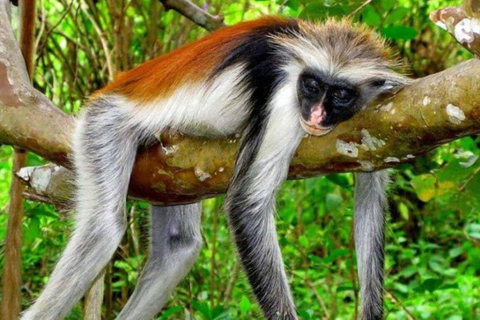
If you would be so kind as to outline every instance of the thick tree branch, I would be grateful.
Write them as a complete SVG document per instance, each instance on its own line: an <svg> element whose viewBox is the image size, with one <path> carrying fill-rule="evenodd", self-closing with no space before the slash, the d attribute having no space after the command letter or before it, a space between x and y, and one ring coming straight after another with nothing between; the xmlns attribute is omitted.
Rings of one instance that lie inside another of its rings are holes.
<svg viewBox="0 0 480 320"><path fill-rule="evenodd" d="M23 234L23 228L22 223L24 211L24 203L22 195L24 187L20 179L14 176L12 179L10 189L10 200L8 214L8 224L5 242L5 259L4 270L2 281L4 293L0 308L0 312L3 319L16 319L20 313L21 309L21 286L22 282L21 271L21 253ZM36 0L22 0L19 7L20 17L19 41L22 57L26 66L26 71L28 79L32 77L35 46L34 42L36 15ZM16 172L27 164L27 155L24 150L16 149L14 150L12 171ZM9 3L5 2L3 7L5 17L8 11Z"/></svg>
<svg viewBox="0 0 480 320"><path fill-rule="evenodd" d="M389 167L405 162L442 144L461 137L480 132L480 80L480 60L474 59L458 65L445 71L419 80L396 95L368 108L349 121L340 125L329 135L322 137L307 137L303 140L291 165L289 177L295 179L337 172L364 170L372 170ZM141 152L138 157L132 177L131 195L155 202L178 203L187 202L220 194L225 191L232 172L238 145L237 138L212 140L183 136L177 133L164 133L159 138L161 143ZM71 179L71 174L66 171L53 175L52 184L63 185L62 190L56 188L50 189L63 196L54 198L68 198L69 187L65 180ZM50 191L36 189L41 194L50 197ZM2 127L0 123L0 141L2 136Z"/></svg>
<svg viewBox="0 0 480 320"><path fill-rule="evenodd" d="M209 31L212 31L220 28L224 26L223 17L219 16L214 16L203 10L191 2L187 0L160 0L166 9L172 9L178 12L200 26L204 28Z"/></svg>
<svg viewBox="0 0 480 320"><path fill-rule="evenodd" d="M33 167L24 167L16 173L17 177L21 179L29 188L24 194L25 198L37 201L46 202L51 202L60 212L72 206L73 176L73 172L61 166L54 164L46 164L48 165Z"/></svg>
<svg viewBox="0 0 480 320"><path fill-rule="evenodd" d="M464 47L478 57L480 57L480 0L466 0L461 7L449 7L439 10L433 11L430 15L430 19L439 26L447 31Z"/></svg>
<svg viewBox="0 0 480 320"><path fill-rule="evenodd" d="M401 162L405 162L442 144L460 137L480 132L480 60L471 60L437 74L419 80L395 96L369 107L349 121L340 125L329 135L322 137L305 137L290 168L290 178L310 177L328 173L358 170L373 170L393 166ZM159 144L141 152L138 156L132 177L131 195L158 203L179 203L192 201L223 193L226 189L232 170L238 146L238 138L211 140L183 136L177 133L162 133ZM74 123L73 119L62 112L30 85L8 23L4 23L4 16L0 11L0 69L0 132L0 143L10 144L35 152L56 163L68 166L69 139Z"/></svg>
<svg viewBox="0 0 480 320"><path fill-rule="evenodd" d="M8 4L7 0L0 0L0 128L0 139L1 143L25 147L29 150L43 156L49 160L65 163L67 153L69 152L68 141L73 125L73 118L67 115L57 108L42 94L33 88L30 82L24 60L13 34L5 9Z"/></svg>

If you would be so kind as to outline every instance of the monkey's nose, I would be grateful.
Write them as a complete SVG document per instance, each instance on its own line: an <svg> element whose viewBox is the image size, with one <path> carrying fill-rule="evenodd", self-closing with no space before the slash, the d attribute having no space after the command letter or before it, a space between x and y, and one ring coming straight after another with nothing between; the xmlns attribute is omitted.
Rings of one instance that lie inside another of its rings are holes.
<svg viewBox="0 0 480 320"><path fill-rule="evenodd" d="M326 118L326 112L324 108L322 103L320 103L311 108L310 118L309 120L310 124L316 126L320 126L321 122Z"/></svg>

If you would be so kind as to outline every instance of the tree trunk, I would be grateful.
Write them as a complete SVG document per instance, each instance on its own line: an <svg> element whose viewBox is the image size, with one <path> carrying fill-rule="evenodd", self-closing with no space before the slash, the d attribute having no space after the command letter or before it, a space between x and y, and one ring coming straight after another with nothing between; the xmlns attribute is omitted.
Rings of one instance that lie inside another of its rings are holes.
<svg viewBox="0 0 480 320"><path fill-rule="evenodd" d="M5 261L3 279L3 296L1 308L2 319L17 319L21 311L21 254L23 233L22 222L24 211L22 194L24 186L20 179L14 173L26 166L27 160L27 155L25 151L20 149L15 148L13 156L12 179L10 190L10 198L8 224L5 245ZM19 2L20 8L20 34L19 39L21 52L25 61L28 74L31 80L33 71L34 47L34 37L36 14L36 5L35 0L23 0Z"/></svg>

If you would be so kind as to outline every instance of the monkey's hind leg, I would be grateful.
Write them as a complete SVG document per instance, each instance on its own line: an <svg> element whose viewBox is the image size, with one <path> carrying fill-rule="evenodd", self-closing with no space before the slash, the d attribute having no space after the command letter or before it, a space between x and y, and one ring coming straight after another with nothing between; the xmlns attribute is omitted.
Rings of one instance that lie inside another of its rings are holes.
<svg viewBox="0 0 480 320"><path fill-rule="evenodd" d="M45 288L36 302L23 316L22 320L52 320L63 319L84 294L92 282L112 257L123 236L125 229L124 209L129 180L137 148L138 139L134 130L119 126L126 121L119 108L107 101L99 100L90 105L78 125L74 141L74 152L76 172L77 196L75 229Z"/></svg>
<svg viewBox="0 0 480 320"><path fill-rule="evenodd" d="M371 173L356 173L355 196L355 241L361 298L361 309L360 320L383 320L383 284L384 252L384 226L386 203L385 191L388 184L388 175L387 171L380 171Z"/></svg>
<svg viewBox="0 0 480 320"><path fill-rule="evenodd" d="M200 224L201 220L201 203L166 207L152 206L151 242L150 255L135 290L117 319L128 320L148 320L153 318L162 308L166 303L172 291L194 264L201 246Z"/></svg>

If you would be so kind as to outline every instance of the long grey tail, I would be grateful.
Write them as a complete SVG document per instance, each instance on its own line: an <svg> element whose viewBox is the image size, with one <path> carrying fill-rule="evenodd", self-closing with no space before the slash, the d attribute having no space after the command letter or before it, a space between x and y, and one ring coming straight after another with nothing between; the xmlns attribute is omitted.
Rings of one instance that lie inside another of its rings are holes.
<svg viewBox="0 0 480 320"><path fill-rule="evenodd" d="M385 193L389 180L387 171L380 171L369 173L356 173L355 196L355 242L361 298L362 296L360 320L381 320L383 317L383 279L384 257L384 227L386 203L386 198Z"/></svg>

